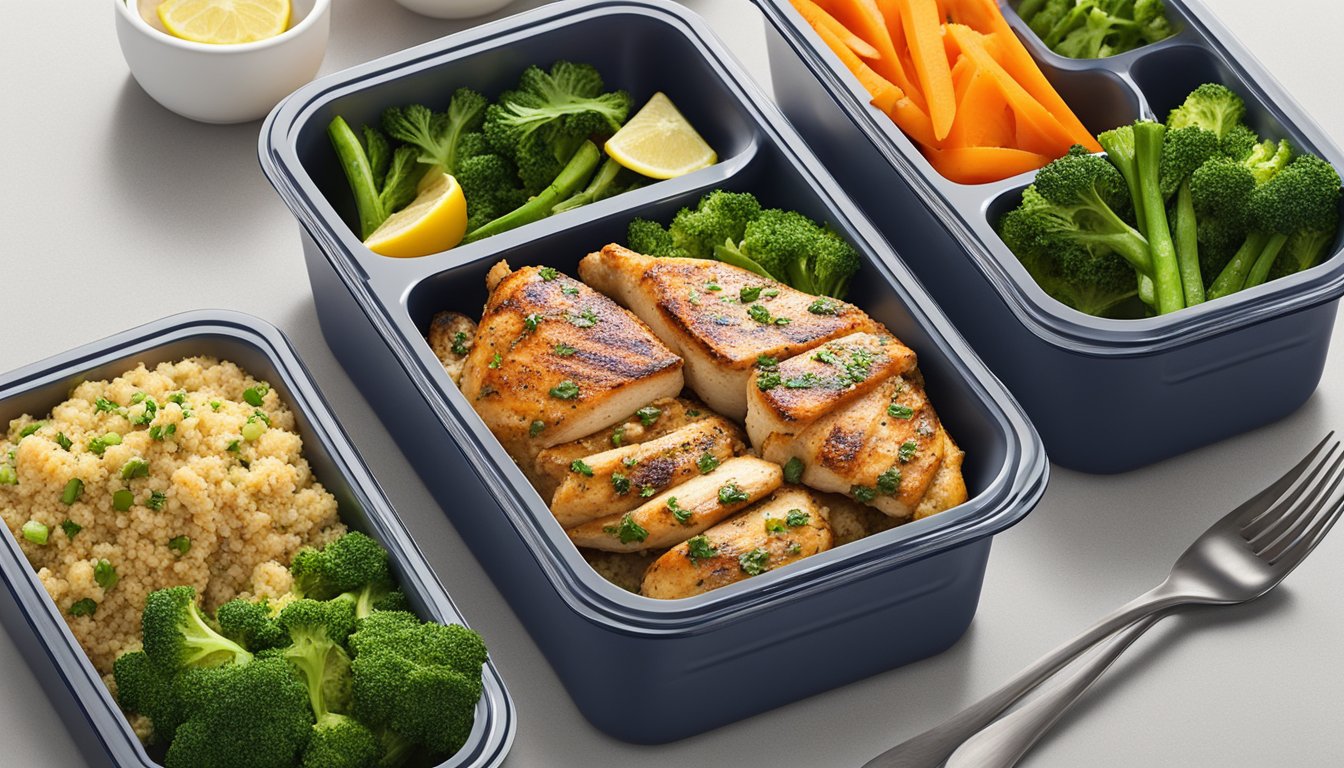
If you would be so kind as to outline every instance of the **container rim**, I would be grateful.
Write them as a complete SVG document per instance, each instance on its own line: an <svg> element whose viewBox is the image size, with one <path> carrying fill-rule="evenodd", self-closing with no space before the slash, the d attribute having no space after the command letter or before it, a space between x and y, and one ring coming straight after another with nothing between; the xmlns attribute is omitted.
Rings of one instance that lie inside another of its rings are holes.
<svg viewBox="0 0 1344 768"><path fill-rule="evenodd" d="M86 372L125 357L144 353L193 338L221 337L252 347L266 357L278 372L287 404L301 417L349 485L353 497L394 554L416 568L416 589L426 600L435 621L469 626L364 463L285 335L272 324L253 316L230 310L196 310L169 316L0 374L0 402L61 382L77 381ZM82 710L95 736L112 757L131 757L147 768L159 768L160 764L151 759L90 660L76 640L12 535L0 547L0 576L60 678ZM441 766L471 766L478 768L500 765L511 748L517 731L517 709L491 656L483 668L483 691L477 710L476 736ZM27 610L32 605L42 606L38 611Z"/></svg>
<svg viewBox="0 0 1344 768"><path fill-rule="evenodd" d="M792 50L837 101L838 107L907 183L911 184L1022 324L1044 342L1076 354L1099 357L1136 357L1165 352L1344 297L1344 251L1339 250L1314 268L1166 316L1127 320L1099 318L1079 312L1049 297L1022 269L1009 270L934 182L935 172L888 117L869 104L868 97L830 50L820 50L807 38L814 33L800 15L785 0L751 0ZM1200 0L1177 0L1186 21L1216 43L1213 50L1281 124L1293 126L1310 140L1313 149L1344 171L1344 155L1304 110L1244 47L1228 48L1236 38ZM1008 9L1010 22L1016 22L1015 10ZM1025 176L1007 180L1027 183Z"/></svg>
<svg viewBox="0 0 1344 768"><path fill-rule="evenodd" d="M1039 500L1048 478L1048 463L1039 437L1014 398L988 370L897 258L872 253L889 249L884 240L830 177L812 172L801 158L811 156L807 146L696 14L667 0L612 0L605 2L566 1L549 5L417 47L317 80L294 93L274 109L263 124L258 156L266 176L349 289L409 377L503 509L515 531L535 557L558 594L575 612L611 630L646 636L676 636L702 633L770 609L780 599L825 591L992 535L1018 522ZM684 36L716 67L759 129L770 136L790 163L818 188L819 194L851 224L874 267L883 272L898 297L922 326L947 344L950 363L980 399L1006 443L1004 465L981 493L956 509L879 534L745 582L691 598L662 601L631 594L606 581L590 568L570 567L578 555L571 542L555 540L539 527L524 496L534 493L515 466L499 466L485 441L466 426L467 421L446 396L401 335L393 311L371 289L369 278L343 246L341 234L312 204L320 193L299 164L295 142L299 127L321 106L366 81L399 69L445 63L497 45L524 30L534 34L619 12L658 19Z"/></svg>

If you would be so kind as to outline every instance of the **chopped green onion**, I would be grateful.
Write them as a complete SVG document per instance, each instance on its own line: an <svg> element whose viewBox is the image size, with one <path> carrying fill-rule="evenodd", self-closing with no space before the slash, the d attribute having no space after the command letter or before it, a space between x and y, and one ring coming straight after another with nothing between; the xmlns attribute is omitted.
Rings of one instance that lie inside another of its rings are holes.
<svg viewBox="0 0 1344 768"><path fill-rule="evenodd" d="M69 609L69 614L77 617L90 616L94 614L98 606L96 602L89 598L85 598L72 603Z"/></svg>
<svg viewBox="0 0 1344 768"><path fill-rule="evenodd" d="M17 474L15 468L9 464L0 464L0 485L14 485L18 484Z"/></svg>
<svg viewBox="0 0 1344 768"><path fill-rule="evenodd" d="M190 552L191 547L191 540L188 536L182 535L170 539L168 543L169 548L176 551L180 557Z"/></svg>
<svg viewBox="0 0 1344 768"><path fill-rule="evenodd" d="M576 459L571 462L570 471L589 477L592 477L594 473L592 467L581 459Z"/></svg>
<svg viewBox="0 0 1344 768"><path fill-rule="evenodd" d="M150 496L146 502L146 506L155 511L161 511L166 504L166 494L160 491L152 491Z"/></svg>
<svg viewBox="0 0 1344 768"><path fill-rule="evenodd" d="M67 483L63 490L61 497L61 501L67 505L73 505L82 495L84 486L82 480L78 478L72 478Z"/></svg>
<svg viewBox="0 0 1344 768"><path fill-rule="evenodd" d="M186 392L178 392L170 395L166 398L168 402L174 403L180 406L186 403ZM262 393L264 396L264 391Z"/></svg>
<svg viewBox="0 0 1344 768"><path fill-rule="evenodd" d="M107 559L100 559L94 568L94 578L96 583L105 590L111 589L118 583L119 579L116 569Z"/></svg>
<svg viewBox="0 0 1344 768"><path fill-rule="evenodd" d="M209 404L212 410L217 412L222 407L222 403L217 400L212 400Z"/></svg>
<svg viewBox="0 0 1344 768"><path fill-rule="evenodd" d="M35 421L22 429L19 434L19 439L32 435L48 423L45 421Z"/></svg>
<svg viewBox="0 0 1344 768"><path fill-rule="evenodd" d="M61 527L67 538L68 539L72 539L82 530L82 526L70 520L66 520L61 523Z"/></svg>
<svg viewBox="0 0 1344 768"><path fill-rule="evenodd" d="M29 520L22 525L21 530L23 538L32 543L39 545L43 545L47 544L49 535L49 529L46 525L34 520Z"/></svg>
<svg viewBox="0 0 1344 768"><path fill-rule="evenodd" d="M265 395L268 394L270 389L269 384L263 382L254 387L250 387L243 392L243 398L246 403L255 407L262 407Z"/></svg>
<svg viewBox="0 0 1344 768"><path fill-rule="evenodd" d="M500 353L495 353L492 358L491 362L487 364L489 369L499 369L502 363L502 357Z"/></svg>
<svg viewBox="0 0 1344 768"><path fill-rule="evenodd" d="M72 446L72 441L62 432L58 432L55 441L62 449L69 451Z"/></svg>
<svg viewBox="0 0 1344 768"><path fill-rule="evenodd" d="M267 428L266 424L259 420L250 419L242 426L241 435L244 440L248 442L252 442L260 438L265 432Z"/></svg>
<svg viewBox="0 0 1344 768"><path fill-rule="evenodd" d="M136 457L126 462L119 473L122 479L128 480L148 476L149 464L144 458Z"/></svg>
<svg viewBox="0 0 1344 768"><path fill-rule="evenodd" d="M888 407L887 412L891 417L907 420L913 418L913 409L907 406L892 403Z"/></svg>
<svg viewBox="0 0 1344 768"><path fill-rule="evenodd" d="M124 489L114 491L113 498L113 506L116 511L127 511L134 505L134 495L130 490Z"/></svg>

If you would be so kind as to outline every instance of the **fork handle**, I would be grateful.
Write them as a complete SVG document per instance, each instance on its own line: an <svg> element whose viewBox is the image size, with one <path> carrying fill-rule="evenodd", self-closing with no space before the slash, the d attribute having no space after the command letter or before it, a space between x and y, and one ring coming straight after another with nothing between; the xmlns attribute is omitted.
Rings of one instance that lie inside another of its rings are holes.
<svg viewBox="0 0 1344 768"><path fill-rule="evenodd" d="M1079 635L1040 659L992 693L939 725L887 750L866 763L862 768L937 768L965 741L987 725L1019 699L1096 643L1122 629L1152 614L1198 600L1196 596L1189 594L1167 581L1101 619Z"/></svg>
<svg viewBox="0 0 1344 768"><path fill-rule="evenodd" d="M1157 614L1141 620L1119 632L1096 653L1080 663L1078 669L1066 675L1067 679L1045 691L1027 704L994 722L963 743L947 761L946 768L1012 768L1057 721L1093 684L1132 643L1165 615Z"/></svg>

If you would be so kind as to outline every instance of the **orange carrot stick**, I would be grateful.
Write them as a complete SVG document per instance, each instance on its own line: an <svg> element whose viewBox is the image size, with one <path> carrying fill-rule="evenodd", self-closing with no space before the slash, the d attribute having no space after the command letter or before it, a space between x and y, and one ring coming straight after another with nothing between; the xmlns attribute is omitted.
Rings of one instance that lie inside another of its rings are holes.
<svg viewBox="0 0 1344 768"><path fill-rule="evenodd" d="M955 78L958 69L954 68L954 82L958 82L958 98L957 117L949 134L943 145L947 148L982 147L996 147L1030 149L1016 145L1017 131L1017 122L1005 99L991 76L972 66L962 66L970 59L962 58L960 65L962 77Z"/></svg>
<svg viewBox="0 0 1344 768"><path fill-rule="evenodd" d="M933 123L936 139L945 138L955 118L956 102L936 0L897 0L906 43L909 47L918 79Z"/></svg>
<svg viewBox="0 0 1344 768"><path fill-rule="evenodd" d="M880 58L880 54L876 48L852 32L824 9L811 0L790 0L793 5L803 17L807 21L815 28L824 26L842 40L844 44L861 57L872 60Z"/></svg>
<svg viewBox="0 0 1344 768"><path fill-rule="evenodd" d="M951 181L963 184L980 184L993 182L1039 169L1051 161L1051 157L1015 149L998 147L965 147L941 150L926 149L925 154L935 169Z"/></svg>
<svg viewBox="0 0 1344 768"><path fill-rule="evenodd" d="M841 60L844 65L856 76L872 98L873 105L889 115L900 128L916 142L926 146L936 146L932 126L927 115L914 104L899 87L883 78L858 57L839 37L825 27L814 29L825 43Z"/></svg>
<svg viewBox="0 0 1344 768"><path fill-rule="evenodd" d="M887 38L893 45L891 56L875 63L884 76L903 90L908 97L924 111L926 103L915 78L913 64L909 59L908 50L903 43L904 39L896 0L874 0L887 28ZM901 45L897 46L896 41L901 41Z"/></svg>

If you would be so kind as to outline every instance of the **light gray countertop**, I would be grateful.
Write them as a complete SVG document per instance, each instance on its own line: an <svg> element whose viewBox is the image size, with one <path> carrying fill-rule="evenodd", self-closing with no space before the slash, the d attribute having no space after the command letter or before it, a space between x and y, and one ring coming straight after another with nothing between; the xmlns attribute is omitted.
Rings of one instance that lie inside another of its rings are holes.
<svg viewBox="0 0 1344 768"><path fill-rule="evenodd" d="M484 634L518 705L520 724L510 766L852 766L952 714L1102 614L1160 580L1177 554L1206 524L1257 490L1332 427L1344 428L1344 334L1339 334L1319 391L1303 409L1282 423L1118 478L1088 476L1056 469L1044 501L1025 521L996 540L977 617L965 639L941 655L676 744L638 748L599 734L579 715L548 665L330 352L319 331L293 219L261 175L256 157L258 123L216 128L186 121L158 107L131 80L116 44L110 2L61 3L0 0L4 15L0 44L7 71L0 114L6 141L1 216L6 243L0 250L0 371L169 314L194 308L227 307L270 319L287 333L466 617ZM1273 596L1244 608L1207 610L1165 621L1135 648L1025 764L1033 766L1324 766L1344 763L1344 534L1337 534ZM1339 37L1344 11L1334 0L1216 0L1219 15L1339 143L1344 143L1344 101L1339 99ZM0 764L33 768L83 764L33 675L7 635L0 632L0 718L5 735ZM323 68L324 74L461 29L464 25L419 18L388 0L334 0L332 39ZM691 0L763 85L769 86L762 22L748 0ZM1254 383L1248 383L1246 407L1256 408ZM539 3L521 0L507 14Z"/></svg>

